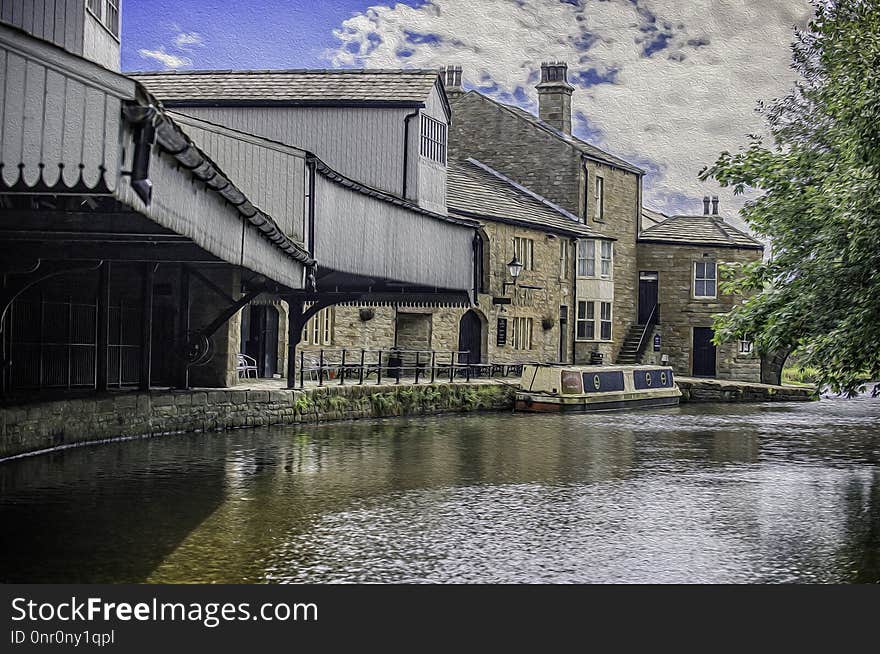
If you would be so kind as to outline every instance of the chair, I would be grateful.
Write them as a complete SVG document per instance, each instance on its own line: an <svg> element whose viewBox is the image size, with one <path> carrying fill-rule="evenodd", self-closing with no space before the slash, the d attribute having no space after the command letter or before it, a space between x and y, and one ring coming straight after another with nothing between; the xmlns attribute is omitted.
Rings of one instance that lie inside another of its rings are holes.
<svg viewBox="0 0 880 654"><path fill-rule="evenodd" d="M253 378L258 378L258 370L257 363L255 359L239 352L237 355L237 364L236 368L239 378L249 378L252 371L253 373Z"/></svg>

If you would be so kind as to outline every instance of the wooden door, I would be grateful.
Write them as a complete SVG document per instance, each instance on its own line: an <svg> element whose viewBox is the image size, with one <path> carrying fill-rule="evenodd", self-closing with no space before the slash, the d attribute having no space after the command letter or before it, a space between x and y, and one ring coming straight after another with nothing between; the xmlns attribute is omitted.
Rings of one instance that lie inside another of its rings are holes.
<svg viewBox="0 0 880 654"><path fill-rule="evenodd" d="M658 302L658 284L659 276L657 272L640 272L639 277L639 294L638 317L638 324L645 325L648 321Z"/></svg>
<svg viewBox="0 0 880 654"><path fill-rule="evenodd" d="M693 375L701 377L714 377L716 374L716 346L712 343L713 331L711 328L696 327L693 330Z"/></svg>

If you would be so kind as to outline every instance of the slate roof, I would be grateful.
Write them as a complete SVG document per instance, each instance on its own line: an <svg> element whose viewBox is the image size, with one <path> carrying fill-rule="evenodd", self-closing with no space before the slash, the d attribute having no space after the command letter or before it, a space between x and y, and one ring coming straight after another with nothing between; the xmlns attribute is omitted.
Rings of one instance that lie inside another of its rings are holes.
<svg viewBox="0 0 880 654"><path fill-rule="evenodd" d="M656 225L668 219L668 216L660 212L650 209L646 207L642 207L642 223L645 228Z"/></svg>
<svg viewBox="0 0 880 654"><path fill-rule="evenodd" d="M447 205L450 213L469 217L508 223L573 237L609 238L592 230L575 216L542 197L532 192L475 159L463 161L449 161L448 168Z"/></svg>
<svg viewBox="0 0 880 654"><path fill-rule="evenodd" d="M466 93L475 93L484 99L543 130L570 145L588 157L606 164L621 168L640 175L646 171L622 159L606 152L572 135L567 134L549 125L533 114L519 107L502 103L478 92L471 90Z"/></svg>
<svg viewBox="0 0 880 654"><path fill-rule="evenodd" d="M652 242L688 245L705 245L754 249L763 249L763 243L727 223L719 215L680 215L670 217L660 223L642 231L638 240L642 242Z"/></svg>
<svg viewBox="0 0 880 654"><path fill-rule="evenodd" d="M153 94L167 104L186 101L206 103L239 101L250 103L269 102L315 104L341 102L364 103L423 103L439 79L439 72L435 70L412 69L396 70L362 69L297 69L293 70L225 70L150 72L135 72L126 74L145 86Z"/></svg>

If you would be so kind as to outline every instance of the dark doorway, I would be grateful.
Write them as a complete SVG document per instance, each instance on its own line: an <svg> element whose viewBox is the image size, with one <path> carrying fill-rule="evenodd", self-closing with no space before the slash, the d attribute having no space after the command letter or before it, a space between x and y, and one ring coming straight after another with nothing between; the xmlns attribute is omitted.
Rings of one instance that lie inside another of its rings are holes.
<svg viewBox="0 0 880 654"><path fill-rule="evenodd" d="M716 346L712 343L713 331L711 328L695 327L693 330L693 376L714 377L716 374Z"/></svg>
<svg viewBox="0 0 880 654"><path fill-rule="evenodd" d="M647 324L658 302L658 284L659 276L657 272L650 272L644 271L639 273L639 294L638 317L638 324L643 325Z"/></svg>
<svg viewBox="0 0 880 654"><path fill-rule="evenodd" d="M272 377L277 371L279 322L279 315L277 309L270 305L250 305L242 311L242 340L241 349L243 353L255 359L257 363L258 377Z"/></svg>
<svg viewBox="0 0 880 654"><path fill-rule="evenodd" d="M482 362L482 322L476 311L470 310L462 316L460 321L458 350L463 351L467 351L469 354L460 354L459 359L460 363L476 364Z"/></svg>

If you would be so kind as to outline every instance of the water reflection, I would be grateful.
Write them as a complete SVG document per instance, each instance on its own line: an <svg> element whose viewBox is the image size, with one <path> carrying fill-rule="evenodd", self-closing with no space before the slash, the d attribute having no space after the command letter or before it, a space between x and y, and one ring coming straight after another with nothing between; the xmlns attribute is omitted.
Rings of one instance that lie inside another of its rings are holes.
<svg viewBox="0 0 880 654"><path fill-rule="evenodd" d="M0 465L1 581L301 582L701 582L880 581L880 466L878 460L880 401L860 398L807 404L689 406L636 413L557 416L497 414L367 422L154 439L79 449Z"/></svg>

